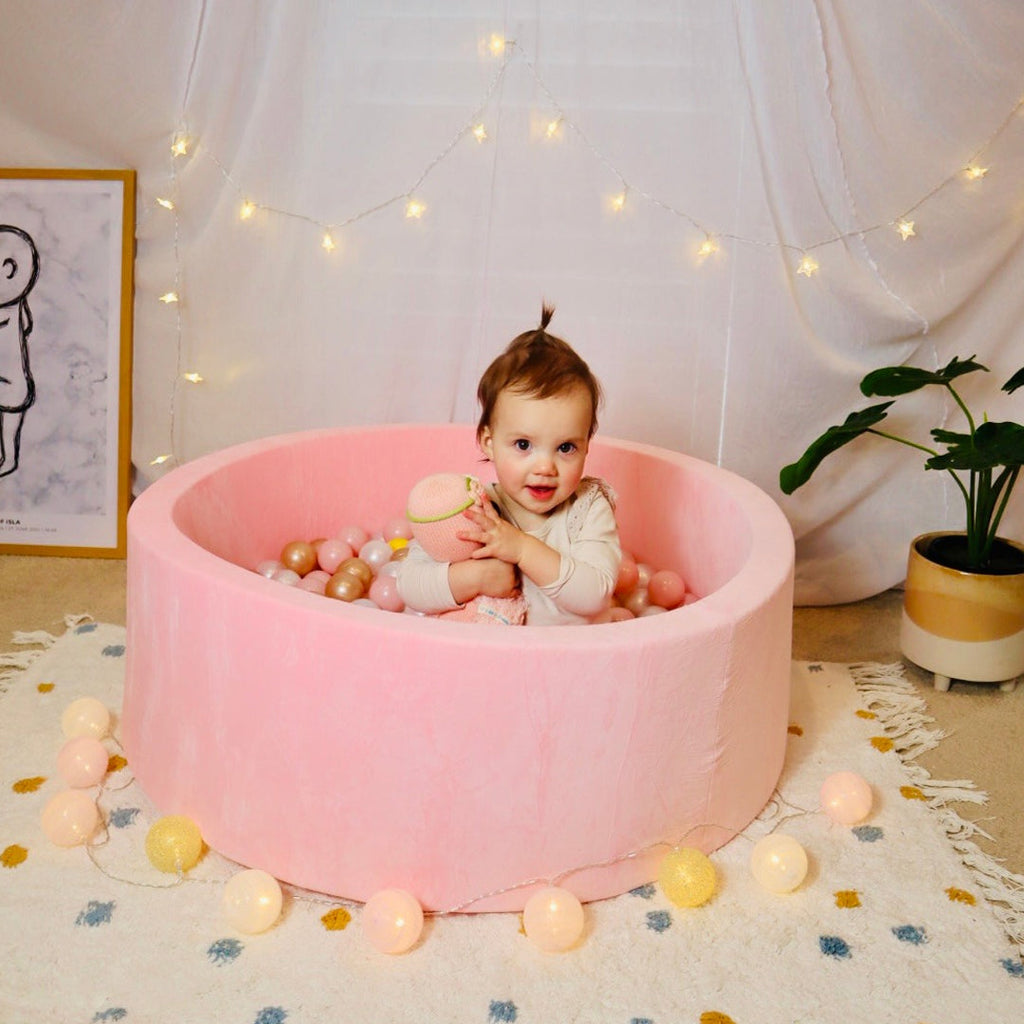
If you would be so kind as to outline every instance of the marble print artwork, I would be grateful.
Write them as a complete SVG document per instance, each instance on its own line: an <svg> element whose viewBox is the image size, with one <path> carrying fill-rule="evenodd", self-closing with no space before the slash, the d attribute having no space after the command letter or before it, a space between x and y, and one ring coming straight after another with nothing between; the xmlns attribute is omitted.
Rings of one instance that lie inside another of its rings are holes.
<svg viewBox="0 0 1024 1024"><path fill-rule="evenodd" d="M0 333L5 350L15 344L22 331L35 396L21 412L3 411L2 417L23 416L17 469L0 476L0 543L112 545L116 528L118 412L120 382L117 378L121 331L120 299L123 183L119 180L0 179L0 225L14 226L29 236L39 255L39 275L25 296L1 310L10 323ZM3 427L7 460L0 473L11 468L9 422ZM0 353L0 366L12 361Z"/></svg>

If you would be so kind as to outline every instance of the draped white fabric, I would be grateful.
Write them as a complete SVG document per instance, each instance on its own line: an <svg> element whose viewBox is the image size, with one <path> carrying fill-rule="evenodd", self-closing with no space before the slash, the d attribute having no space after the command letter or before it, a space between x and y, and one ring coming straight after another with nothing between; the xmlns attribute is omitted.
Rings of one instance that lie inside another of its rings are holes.
<svg viewBox="0 0 1024 1024"><path fill-rule="evenodd" d="M633 0L288 2L221 0L137 3L4 0L0 7L5 43L0 69L0 164L25 167L135 167L139 173L135 319L133 455L140 487L172 465L240 440L303 428L385 422L473 421L478 374L513 335L536 324L543 297L558 307L552 326L588 359L607 390L600 431L695 454L752 479L781 503L798 537L798 602L825 603L859 599L902 581L909 538L927 529L963 526L959 492L940 474L922 472L919 453L870 438L828 460L809 485L787 498L778 491L777 472L826 426L866 403L856 385L869 368L903 362L933 368L974 352L993 372L963 386L991 418L1008 418L1021 403L996 389L1024 360L1024 112L1024 6L1013 0ZM928 414L920 424L897 417L921 441L933 425L959 426L957 409L942 393L920 394L906 404ZM1024 497L1017 495L1002 533L1024 536ZM170 153L176 135L190 139L185 156ZM962 172L972 161L989 171L974 181ZM903 240L894 223L913 220L915 234ZM419 218L406 215L409 197L426 206ZM817 273L800 273L802 256L814 257ZM697 254L709 235L718 251ZM157 301L174 289L178 304Z"/></svg>

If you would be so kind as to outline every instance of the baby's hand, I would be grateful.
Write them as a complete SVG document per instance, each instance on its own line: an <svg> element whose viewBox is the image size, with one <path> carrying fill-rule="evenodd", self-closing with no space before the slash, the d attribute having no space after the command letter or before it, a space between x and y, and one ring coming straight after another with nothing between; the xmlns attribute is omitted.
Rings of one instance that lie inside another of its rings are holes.
<svg viewBox="0 0 1024 1024"><path fill-rule="evenodd" d="M453 563L449 566L449 585L453 596L458 603L463 604L479 596L499 598L511 597L517 592L519 581L515 566L497 559L489 558L480 560L474 559Z"/></svg>
<svg viewBox="0 0 1024 1024"><path fill-rule="evenodd" d="M462 513L474 526L456 534L461 539L475 542L481 545L472 555L473 559L496 559L514 566L519 564L522 557L524 534L516 527L499 516L489 500L485 500L481 509L471 508Z"/></svg>

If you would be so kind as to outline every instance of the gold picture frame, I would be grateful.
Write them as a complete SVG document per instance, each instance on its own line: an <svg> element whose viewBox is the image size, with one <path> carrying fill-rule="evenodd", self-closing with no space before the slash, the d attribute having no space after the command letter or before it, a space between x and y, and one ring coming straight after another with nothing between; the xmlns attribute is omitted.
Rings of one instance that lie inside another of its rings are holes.
<svg viewBox="0 0 1024 1024"><path fill-rule="evenodd" d="M130 483L131 384L136 176L133 170L0 168L0 553L124 558Z"/></svg>

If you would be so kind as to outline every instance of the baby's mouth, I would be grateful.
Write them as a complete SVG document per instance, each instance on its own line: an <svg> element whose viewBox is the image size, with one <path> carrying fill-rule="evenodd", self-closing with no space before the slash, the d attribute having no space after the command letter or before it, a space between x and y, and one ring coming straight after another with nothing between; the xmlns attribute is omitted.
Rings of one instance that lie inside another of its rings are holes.
<svg viewBox="0 0 1024 1024"><path fill-rule="evenodd" d="M527 487L528 491L535 500L543 501L549 499L555 492L556 488L552 485L531 485Z"/></svg>

